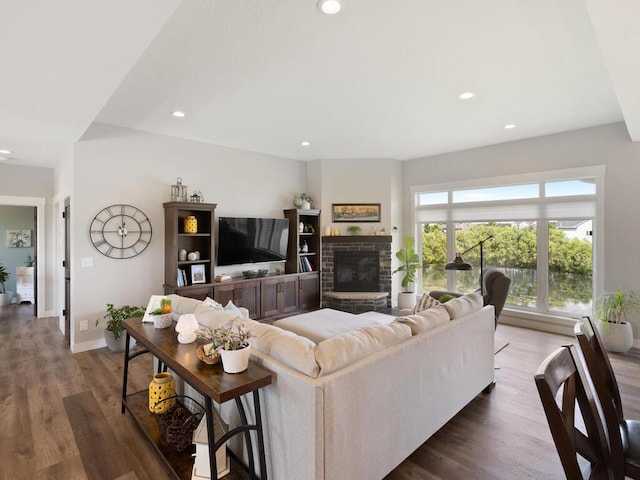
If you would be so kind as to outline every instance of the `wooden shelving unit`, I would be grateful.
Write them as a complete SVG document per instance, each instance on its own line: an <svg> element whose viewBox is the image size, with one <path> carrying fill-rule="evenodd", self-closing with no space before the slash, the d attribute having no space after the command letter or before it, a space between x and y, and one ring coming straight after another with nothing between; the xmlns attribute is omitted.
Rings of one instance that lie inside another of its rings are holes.
<svg viewBox="0 0 640 480"><path fill-rule="evenodd" d="M164 284L165 294L176 293L191 297L202 297L211 296L215 265L215 237L214 233L216 204L184 202L168 202L163 204L165 215L165 275ZM205 278L205 283L193 283L191 278L192 268L197 265L203 265ZM184 221L187 216L196 216L198 226L197 233L184 233ZM181 249L191 252L199 252L201 257L197 260L179 260L179 253ZM178 285L178 269L184 270L186 279L185 285Z"/></svg>
<svg viewBox="0 0 640 480"><path fill-rule="evenodd" d="M320 272L321 252L320 210L288 209L284 211L284 216L289 219L289 240L287 261L285 265L285 273ZM305 269L305 258L310 263L311 270ZM299 233L299 227L300 223L304 224L305 230ZM302 246L307 244L307 252L302 252Z"/></svg>

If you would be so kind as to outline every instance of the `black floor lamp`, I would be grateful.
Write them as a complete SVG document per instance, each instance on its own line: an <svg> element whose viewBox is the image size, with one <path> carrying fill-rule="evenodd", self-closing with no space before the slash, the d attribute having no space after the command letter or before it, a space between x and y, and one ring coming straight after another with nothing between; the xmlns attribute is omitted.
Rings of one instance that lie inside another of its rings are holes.
<svg viewBox="0 0 640 480"><path fill-rule="evenodd" d="M455 259L451 262L447 263L445 267L446 270L472 270L472 265L469 263L463 260L462 256L478 246L480 247L480 277L481 295L484 295L483 274L483 245L485 242L493 237L493 235L489 235L489 236L482 240L465 251L461 253L456 252Z"/></svg>

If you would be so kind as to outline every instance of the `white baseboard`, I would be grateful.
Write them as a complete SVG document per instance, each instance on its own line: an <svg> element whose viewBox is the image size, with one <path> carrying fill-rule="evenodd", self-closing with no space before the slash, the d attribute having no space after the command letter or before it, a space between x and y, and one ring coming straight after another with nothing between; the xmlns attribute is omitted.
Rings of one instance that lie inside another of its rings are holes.
<svg viewBox="0 0 640 480"><path fill-rule="evenodd" d="M553 317L548 315L544 315L531 312L524 312L504 309L500 317L499 323L537 330L569 336L573 336L573 329L576 320L562 317Z"/></svg>
<svg viewBox="0 0 640 480"><path fill-rule="evenodd" d="M80 343L72 344L71 349L72 353L78 353L86 351L93 350L101 348L106 347L106 342L104 338L99 340L94 340Z"/></svg>

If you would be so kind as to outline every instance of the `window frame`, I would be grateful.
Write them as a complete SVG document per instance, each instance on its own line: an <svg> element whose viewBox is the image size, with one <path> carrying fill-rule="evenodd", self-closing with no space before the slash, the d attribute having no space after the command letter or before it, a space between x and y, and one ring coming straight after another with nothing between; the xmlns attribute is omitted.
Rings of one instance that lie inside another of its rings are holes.
<svg viewBox="0 0 640 480"><path fill-rule="evenodd" d="M592 246L593 250L592 299L594 301L604 282L604 269L600 267L604 264L604 229L598 226L604 224L604 193L605 165L539 172L524 174L481 178L452 182L412 186L410 190L412 235L416 238L416 251L422 251L422 241L421 228L424 223L443 223L447 225L447 252L455 252L455 234L448 233L455 230L454 223L463 222L477 223L496 221L496 218L477 218L461 220L460 213L477 205L484 207L493 205L499 207L527 206L531 205L538 209L538 213L535 217L528 216L525 221L535 221L537 225L537 307L518 307L511 305L504 308L509 311L550 317L552 322L556 319L579 318L574 314L562 315L560 311L550 309L548 305L548 266L549 256L548 221L558 220L557 216L544 214L554 205L575 202L578 206L581 199L587 199L593 203L593 216L587 215L567 216L563 218L590 218L593 222ZM535 198L457 203L453 203L453 191L497 187L531 183L539 184L539 196ZM545 197L545 183L549 182L585 179L592 177L595 181L595 195L586 195ZM448 191L448 203L430 206L419 205L420 194L440 192ZM431 221L425 220L428 210L438 211L438 216L443 214L444 207L447 219L435 218ZM453 289L455 284L455 271L447 271L447 289ZM421 291L422 285L421 270L416 283ZM524 219L514 217L509 221L519 221Z"/></svg>

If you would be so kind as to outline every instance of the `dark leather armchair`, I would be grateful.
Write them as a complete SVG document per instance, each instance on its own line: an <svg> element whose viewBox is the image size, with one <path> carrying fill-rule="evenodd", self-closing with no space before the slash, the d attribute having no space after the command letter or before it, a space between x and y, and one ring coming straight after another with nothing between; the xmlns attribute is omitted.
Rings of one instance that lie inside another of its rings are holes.
<svg viewBox="0 0 640 480"><path fill-rule="evenodd" d="M484 306L493 304L495 312L495 325L497 328L497 323L506 301L508 295L511 279L502 272L493 268L489 268L483 272L483 277L482 279L484 292L483 299ZM464 295L456 292L438 291L430 291L429 295L438 300L445 294L451 295L457 297ZM481 293L479 289L474 293Z"/></svg>

